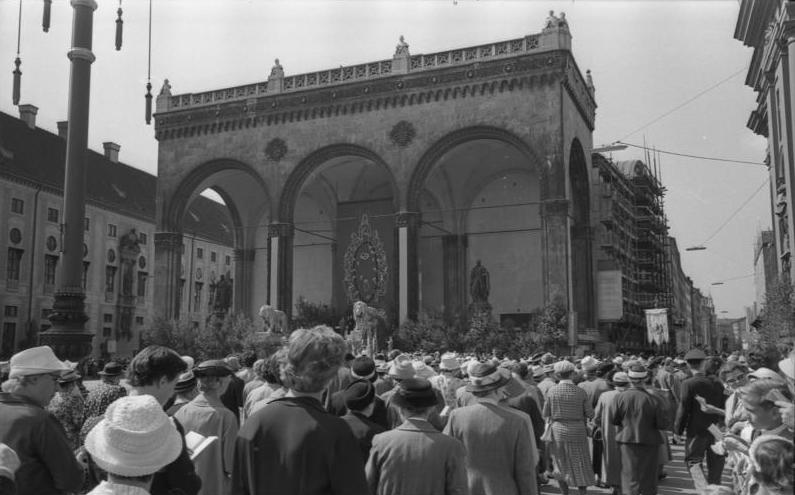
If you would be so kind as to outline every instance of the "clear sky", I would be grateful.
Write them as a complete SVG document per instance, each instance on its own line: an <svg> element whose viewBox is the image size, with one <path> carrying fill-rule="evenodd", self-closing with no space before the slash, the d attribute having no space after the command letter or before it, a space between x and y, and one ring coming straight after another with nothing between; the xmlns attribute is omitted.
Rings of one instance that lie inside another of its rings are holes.
<svg viewBox="0 0 795 495"><path fill-rule="evenodd" d="M763 162L767 142L744 127L756 96L744 83L751 50L732 38L740 4L737 0L643 1L577 1L405 0L276 1L266 0L153 0L151 73L154 95L168 77L175 95L265 81L277 56L288 75L390 58L400 35L404 35L413 55L520 37L540 31L549 10L565 11L573 36L573 49L579 68L592 70L598 104L594 142L598 145L621 140L685 154ZM705 293L712 293L720 317L744 316L743 307L754 302L753 245L757 232L772 225L765 166L745 165L661 155L660 171L667 190L666 207L670 227L680 246L684 270ZM144 96L147 76L148 1L124 0L124 46L119 53L113 48L117 0L99 0L95 18L89 146L101 151L104 140L121 144L120 160L154 174L157 170L157 144L153 128L144 124ZM66 53L70 45L72 10L68 0L53 0L51 32L41 32L42 1L23 0L21 42L22 102L39 106L38 125L55 133L57 120L66 120L69 68ZM0 111L17 115L11 99L13 61L16 55L18 0L0 0L0 68ZM613 159L644 159L643 151L631 148L613 154ZM704 243L708 250L688 252L683 248ZM748 199L747 205L731 216Z"/></svg>

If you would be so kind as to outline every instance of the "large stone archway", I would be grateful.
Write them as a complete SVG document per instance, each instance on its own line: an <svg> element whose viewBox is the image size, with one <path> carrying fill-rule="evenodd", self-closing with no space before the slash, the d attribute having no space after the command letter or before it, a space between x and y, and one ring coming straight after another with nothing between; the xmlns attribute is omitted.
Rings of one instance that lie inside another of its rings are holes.
<svg viewBox="0 0 795 495"><path fill-rule="evenodd" d="M180 316L180 279L184 271L182 259L183 245L183 220L191 203L206 189L212 189L222 198L232 219L235 264L233 310L252 317L258 301L264 301L265 296L260 289L267 280L267 252L264 248L267 244L267 229L270 218L270 196L267 185L251 166L233 159L216 159L204 163L192 169L182 178L171 181L158 181L158 223L160 231L155 234L156 275L155 282L155 314L176 318Z"/></svg>
<svg viewBox="0 0 795 495"><path fill-rule="evenodd" d="M506 283L533 296L518 302L501 297L499 312L522 312L539 302L558 301L570 311L593 304L589 301L576 302L572 283L573 253L585 253L572 247L572 217L581 204L572 197L572 179L579 181L579 170L572 175L571 154L588 169L595 110L593 87L574 62L568 25L562 22L525 37L434 53L412 55L403 44L390 58L369 63L289 76L277 65L266 82L199 93L174 95L166 87L157 102L156 133L160 148L159 177L165 206L181 180L212 157L223 156L248 166L268 196L260 207L260 217L268 224L265 282L251 280L250 293L265 294L268 302L291 314L297 297L309 292L316 300L339 304L340 269L339 265L341 204L384 200L374 215L391 220L391 301L397 321L411 319L427 305L448 310L465 306L468 301L468 270L476 253L501 250L499 241L485 247L467 236L479 229L523 231L526 237L506 241L511 247L498 255L508 260L529 242L519 273L532 282L531 287L518 285L519 276ZM164 243L179 227L172 206L157 217ZM250 192L224 188L237 208L248 207ZM519 207L512 203L529 203L507 224L507 216L483 213ZM309 276L304 270L322 279L317 287L307 288ZM571 144L576 138L581 146L573 153ZM361 220L361 210L350 216ZM512 205L498 204L508 197Z"/></svg>
<svg viewBox="0 0 795 495"><path fill-rule="evenodd" d="M270 244L275 276L270 281L270 292L278 296L270 302L280 308L293 308L299 298L313 304L326 304L341 313L352 304L353 274L346 263L354 236L358 236L363 220L367 223L373 236L377 236L383 251L380 269L384 272L379 280L380 286L371 294L359 294L360 298L393 314L396 310L394 303L395 294L394 275L397 269L397 259L394 247L395 216L399 199L399 193L392 171L378 154L363 146L352 144L333 144L312 152L297 165L285 182L279 202L279 229L273 229Z"/></svg>

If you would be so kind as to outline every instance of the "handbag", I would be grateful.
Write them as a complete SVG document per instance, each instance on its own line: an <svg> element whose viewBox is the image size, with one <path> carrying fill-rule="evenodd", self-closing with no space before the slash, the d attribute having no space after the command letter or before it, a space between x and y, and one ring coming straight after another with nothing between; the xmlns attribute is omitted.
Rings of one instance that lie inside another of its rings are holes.
<svg viewBox="0 0 795 495"><path fill-rule="evenodd" d="M540 436L541 441L545 442L549 442L553 441L552 426L552 422L547 420L544 431L541 437Z"/></svg>

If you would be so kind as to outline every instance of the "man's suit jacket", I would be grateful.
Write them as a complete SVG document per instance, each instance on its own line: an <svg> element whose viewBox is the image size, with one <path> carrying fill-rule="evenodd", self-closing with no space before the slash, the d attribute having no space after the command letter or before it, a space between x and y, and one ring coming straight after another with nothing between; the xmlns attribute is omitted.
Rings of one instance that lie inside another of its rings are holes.
<svg viewBox="0 0 795 495"><path fill-rule="evenodd" d="M393 430L377 435L373 439L370 456L365 469L368 483L372 494L379 495L402 495L406 494L419 495L468 495L465 458L466 453L463 445L459 441L444 435L428 422L417 418L410 418Z"/></svg>
<svg viewBox="0 0 795 495"><path fill-rule="evenodd" d="M717 379L699 374L685 380L681 385L681 394L676 416L674 432L680 436L686 431L688 437L709 435L707 428L713 423L722 424L724 419L719 415L704 413L695 397L697 395L703 397L707 403L722 409L725 407L724 387Z"/></svg>
<svg viewBox="0 0 795 495"><path fill-rule="evenodd" d="M372 444L372 440L375 435L385 432L386 428L374 422L369 418L357 412L349 411L341 418L348 424L358 443L362 454L362 462L365 463L367 462Z"/></svg>
<svg viewBox="0 0 795 495"><path fill-rule="evenodd" d="M652 394L643 389L632 388L619 394L616 398L614 419L613 424L619 428L616 438L617 443L657 445L662 444L662 437L660 431L670 427L665 413L665 409Z"/></svg>
<svg viewBox="0 0 795 495"><path fill-rule="evenodd" d="M374 408L369 420L383 427L384 430L389 429L389 423L387 413L387 408L385 402L380 397L376 396L374 398ZM329 412L337 416L341 417L345 416L349 412L344 402L344 390L336 392L332 395L328 409Z"/></svg>
<svg viewBox="0 0 795 495"><path fill-rule="evenodd" d="M461 441L467 450L467 466L469 492L486 495L528 495L536 493L535 467L537 458L533 448L527 421L518 412L492 402L483 401L473 405L452 410L446 427L445 433Z"/></svg>

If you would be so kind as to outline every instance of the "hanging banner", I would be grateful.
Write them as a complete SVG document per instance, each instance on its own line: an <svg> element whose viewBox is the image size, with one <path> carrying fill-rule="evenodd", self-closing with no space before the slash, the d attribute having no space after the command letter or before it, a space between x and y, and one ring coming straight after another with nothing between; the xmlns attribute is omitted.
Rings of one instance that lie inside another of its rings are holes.
<svg viewBox="0 0 795 495"><path fill-rule="evenodd" d="M669 342L668 319L668 311L666 307L662 309L649 309L645 310L647 329L647 340L651 343L655 343L659 345L664 342Z"/></svg>

